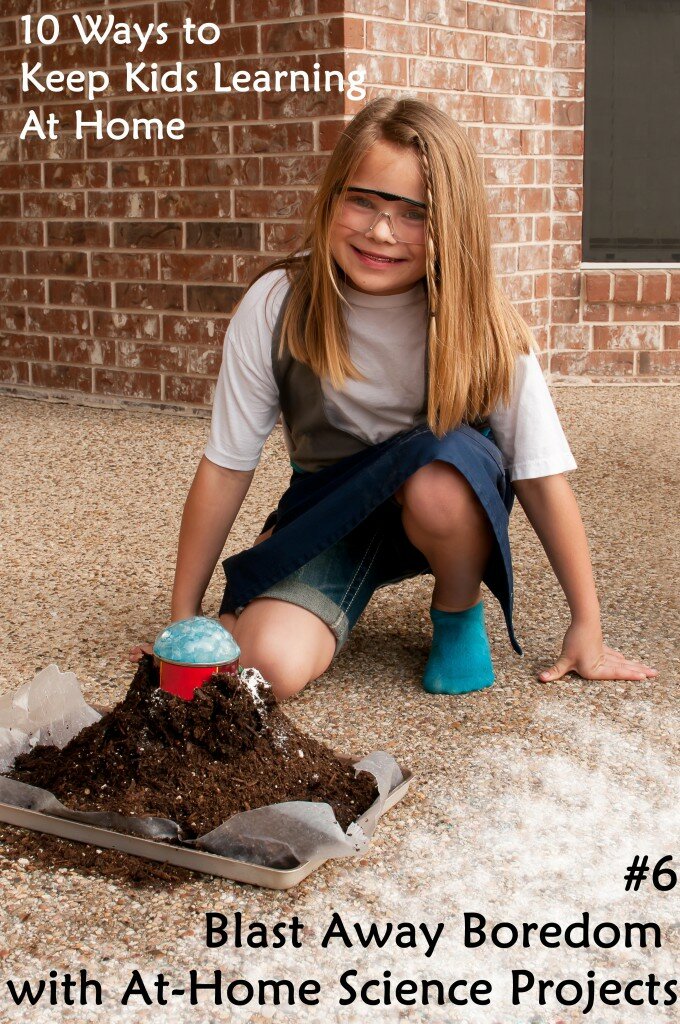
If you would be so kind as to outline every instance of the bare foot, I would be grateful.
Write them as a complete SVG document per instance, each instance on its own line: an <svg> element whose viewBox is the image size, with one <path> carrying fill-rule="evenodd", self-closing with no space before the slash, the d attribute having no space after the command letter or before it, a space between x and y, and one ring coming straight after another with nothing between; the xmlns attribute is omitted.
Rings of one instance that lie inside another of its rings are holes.
<svg viewBox="0 0 680 1024"><path fill-rule="evenodd" d="M153 654L153 645L149 643L141 643L130 649L127 656L129 661L133 662L137 662L142 659L143 654Z"/></svg>

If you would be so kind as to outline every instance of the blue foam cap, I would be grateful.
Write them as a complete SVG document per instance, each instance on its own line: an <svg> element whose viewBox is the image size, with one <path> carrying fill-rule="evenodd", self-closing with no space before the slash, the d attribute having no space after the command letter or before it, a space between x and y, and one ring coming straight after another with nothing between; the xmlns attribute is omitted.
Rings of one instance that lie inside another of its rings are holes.
<svg viewBox="0 0 680 1024"><path fill-rule="evenodd" d="M153 654L165 661L189 665L214 665L234 662L240 655L240 649L233 637L217 620L201 616L195 616L173 623L159 633L154 643Z"/></svg>

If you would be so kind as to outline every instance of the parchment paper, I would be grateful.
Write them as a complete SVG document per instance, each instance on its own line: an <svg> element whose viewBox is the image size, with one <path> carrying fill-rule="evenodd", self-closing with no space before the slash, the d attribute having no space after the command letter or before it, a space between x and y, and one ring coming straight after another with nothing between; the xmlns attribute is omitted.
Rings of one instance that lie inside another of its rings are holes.
<svg viewBox="0 0 680 1024"><path fill-rule="evenodd" d="M354 764L354 772L369 771L375 778L380 795L370 809L343 832L329 803L294 801L272 805L236 814L213 830L194 840L184 840L179 825L170 819L132 816L96 811L88 812L67 808L51 792L0 775L0 801L14 806L38 811L82 823L202 850L241 861L274 868L290 868L310 860L359 855L367 848L387 796L403 780L401 770L391 754L377 750ZM72 672L61 673L56 665L51 665L14 693L0 697L0 773L9 770L17 755L39 744L50 744L61 748L83 728L102 716L84 701L80 685Z"/></svg>

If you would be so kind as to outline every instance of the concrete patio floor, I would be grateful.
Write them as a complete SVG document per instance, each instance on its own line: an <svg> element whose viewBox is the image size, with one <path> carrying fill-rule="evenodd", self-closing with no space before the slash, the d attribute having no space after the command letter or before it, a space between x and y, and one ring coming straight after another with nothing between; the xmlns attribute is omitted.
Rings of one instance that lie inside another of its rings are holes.
<svg viewBox="0 0 680 1024"><path fill-rule="evenodd" d="M407 797L380 823L370 850L359 860L333 860L288 894L259 890L185 872L153 870L132 858L109 858L108 876L84 862L81 847L0 826L0 954L4 978L35 978L84 967L102 982L109 1002L71 1015L52 1007L16 1008L0 993L0 1020L113 1020L120 1021L308 1020L312 1021L421 1020L553 1022L583 1019L579 1008L511 1006L506 992L509 967L526 966L542 977L583 976L592 968L604 977L671 976L674 940L669 901L650 887L626 894L622 874L633 854L678 854L678 616L677 599L678 389L664 386L554 387L553 396L579 468L568 476L579 501L592 551L606 642L660 670L653 682L537 682L536 673L556 658L569 619L563 595L518 502L510 522L516 587L515 628L526 655L521 659L511 650L498 604L484 592L498 682L491 689L459 698L432 698L419 687L431 635L428 611L432 577L421 577L378 591L331 669L285 709L295 722L340 751L387 750L418 775ZM1 517L3 653L0 692L13 690L51 662L76 673L88 701L110 705L121 699L135 672L125 655L133 643L152 638L167 622L182 505L207 438L208 420L0 398L3 473ZM323 1001L316 1009L216 1008L206 999L197 1006L118 1005L132 968L185 981L190 967L209 974L219 966L231 977L316 978L323 983ZM480 911L490 920L570 922L586 909L595 920L658 920L665 937L660 950L533 950L463 949L460 927L464 911ZM494 982L493 1006L463 1009L338 1006L338 976L353 966L367 979L390 969L396 977L486 978ZM447 928L434 956L397 948L347 949L338 941L320 950L319 940L336 909L347 922L445 921ZM271 923L298 915L308 934L301 950L206 950L203 914L238 910L248 919ZM250 545L288 481L289 465L278 426L271 435L224 555ZM216 614L224 584L219 562L203 605L206 614ZM630 1022L670 1019L661 1006L631 1012ZM610 1019L600 1006L587 1019Z"/></svg>

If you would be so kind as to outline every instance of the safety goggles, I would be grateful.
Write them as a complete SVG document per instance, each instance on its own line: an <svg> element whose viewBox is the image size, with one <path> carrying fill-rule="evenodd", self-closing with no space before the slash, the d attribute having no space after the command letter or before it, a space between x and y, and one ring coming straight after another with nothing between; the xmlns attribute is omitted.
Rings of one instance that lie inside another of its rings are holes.
<svg viewBox="0 0 680 1024"><path fill-rule="evenodd" d="M381 217L386 217L392 235L395 240L407 244L425 244L425 236L427 203L390 193L367 188L350 186L340 204L337 214L337 223L363 234L368 234L375 226ZM376 197L389 202L402 204L398 209L389 211L380 208L380 204L376 202Z"/></svg>

